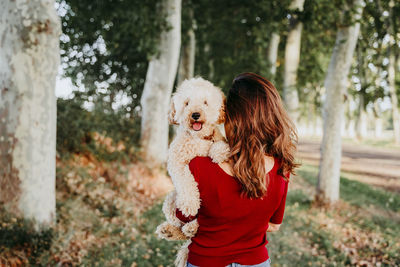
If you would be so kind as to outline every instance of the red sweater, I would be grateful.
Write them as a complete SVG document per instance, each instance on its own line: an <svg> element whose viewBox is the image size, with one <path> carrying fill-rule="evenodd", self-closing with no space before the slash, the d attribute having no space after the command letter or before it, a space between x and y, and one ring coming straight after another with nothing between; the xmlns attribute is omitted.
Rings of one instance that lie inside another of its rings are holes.
<svg viewBox="0 0 400 267"><path fill-rule="evenodd" d="M190 162L189 167L197 183L200 192L201 204L197 217L199 225L198 231L189 247L189 256L188 261L195 266L206 267L220 267L235 263L246 265L254 265L266 261L269 257L265 246L268 242L266 236L269 222L281 225L284 212L288 183L277 172L280 162L275 158L274 166L269 173L269 182L266 197L252 200L240 196L240 184L231 176L226 173L208 157L196 157ZM182 221L187 222L194 218L187 218L177 209L177 217Z"/></svg>

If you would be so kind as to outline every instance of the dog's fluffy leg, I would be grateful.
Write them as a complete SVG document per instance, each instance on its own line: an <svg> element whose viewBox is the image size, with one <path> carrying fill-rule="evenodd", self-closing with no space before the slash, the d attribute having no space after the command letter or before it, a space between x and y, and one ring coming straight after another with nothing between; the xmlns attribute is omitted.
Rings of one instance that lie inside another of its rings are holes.
<svg viewBox="0 0 400 267"><path fill-rule="evenodd" d="M216 163L220 163L226 161L229 157L230 153L230 149L228 144L224 141L219 141L212 144L209 151L209 155L213 162Z"/></svg>
<svg viewBox="0 0 400 267"><path fill-rule="evenodd" d="M174 225L166 221L158 226L155 232L158 236L160 238L162 238L171 241L183 240L187 240L189 238L182 232L181 228Z"/></svg>
<svg viewBox="0 0 400 267"><path fill-rule="evenodd" d="M189 251L188 247L191 243L191 240L189 240L183 244L179 250L177 254L177 256L175 262L174 262L176 267L186 267L187 265L188 255Z"/></svg>
<svg viewBox="0 0 400 267"><path fill-rule="evenodd" d="M199 225L197 221L197 219L194 220L189 222L185 224L181 229L183 233L186 237L190 238L194 237L197 232Z"/></svg>
<svg viewBox="0 0 400 267"><path fill-rule="evenodd" d="M183 177L179 180L181 181L180 186L181 192L177 192L177 198L176 203L178 208L179 208L183 215L187 216L187 217L196 215L200 207L200 193L196 183L188 165L183 165L179 174Z"/></svg>
<svg viewBox="0 0 400 267"><path fill-rule="evenodd" d="M162 209L163 213L164 213L167 220L167 221L176 226L179 227L183 224L181 222L176 216L176 207L177 209L176 202L176 191L174 190L167 195L164 201Z"/></svg>

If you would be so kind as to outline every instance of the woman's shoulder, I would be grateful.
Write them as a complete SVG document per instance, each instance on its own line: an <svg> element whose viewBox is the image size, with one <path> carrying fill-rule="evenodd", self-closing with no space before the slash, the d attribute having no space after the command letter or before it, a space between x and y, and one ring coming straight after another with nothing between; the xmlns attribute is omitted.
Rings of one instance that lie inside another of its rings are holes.
<svg viewBox="0 0 400 267"><path fill-rule="evenodd" d="M212 164L213 163L211 158L209 157L207 157L197 156L190 161L189 165L190 169L194 169L200 167L202 168L206 166L211 166Z"/></svg>
<svg viewBox="0 0 400 267"><path fill-rule="evenodd" d="M283 175L283 170L281 170L282 164L282 159L280 158L275 158L274 168L273 169L274 171L272 172L275 179L281 183L283 184L287 184L288 183L288 179L287 179L290 175L290 173ZM286 176L287 178L284 177Z"/></svg>
<svg viewBox="0 0 400 267"><path fill-rule="evenodd" d="M199 156L192 159L189 164L189 168L195 180L199 185L201 187L200 185L209 183L209 181L215 172L215 168L214 170L216 164L212 162L212 159L208 157L201 157Z"/></svg>

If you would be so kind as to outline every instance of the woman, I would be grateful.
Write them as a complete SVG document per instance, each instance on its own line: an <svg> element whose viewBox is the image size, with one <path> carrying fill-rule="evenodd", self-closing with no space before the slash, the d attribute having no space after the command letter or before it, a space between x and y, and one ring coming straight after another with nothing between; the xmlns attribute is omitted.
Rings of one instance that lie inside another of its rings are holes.
<svg viewBox="0 0 400 267"><path fill-rule="evenodd" d="M190 169L198 185L202 202L197 217L199 225L199 229L190 246L187 266L213 267L228 266L270 266L268 252L265 246L267 243L266 232L277 231L283 219L289 176L297 166L294 162L294 155L296 147L296 134L294 126L283 107L281 99L276 89L269 81L258 75L251 73L242 73L235 78L227 98L225 127L226 135L231 151L230 161L218 165L214 163L207 157L196 157L189 164ZM177 217L183 221L188 221L194 219L184 217L177 209Z"/></svg>

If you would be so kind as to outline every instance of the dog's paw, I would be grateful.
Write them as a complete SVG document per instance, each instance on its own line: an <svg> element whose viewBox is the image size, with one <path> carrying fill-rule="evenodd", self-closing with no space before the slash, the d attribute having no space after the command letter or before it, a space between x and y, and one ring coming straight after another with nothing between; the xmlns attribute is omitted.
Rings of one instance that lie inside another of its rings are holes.
<svg viewBox="0 0 400 267"><path fill-rule="evenodd" d="M158 236L160 238L165 239L171 241L181 240L185 240L188 239L185 234L184 234L180 228L168 222L165 222L160 225L157 228L155 232Z"/></svg>
<svg viewBox="0 0 400 267"><path fill-rule="evenodd" d="M184 225L181 230L182 230L183 234L189 238L190 238L194 237L197 232L199 225L197 221L197 219L194 220Z"/></svg>
<svg viewBox="0 0 400 267"><path fill-rule="evenodd" d="M212 144L209 151L209 155L213 162L216 163L220 163L226 161L229 157L230 153L230 149L228 144L224 141L219 141Z"/></svg>
<svg viewBox="0 0 400 267"><path fill-rule="evenodd" d="M195 216L200 208L200 199L199 197L191 196L188 198L177 198L177 206L178 208L182 213L185 217Z"/></svg>

